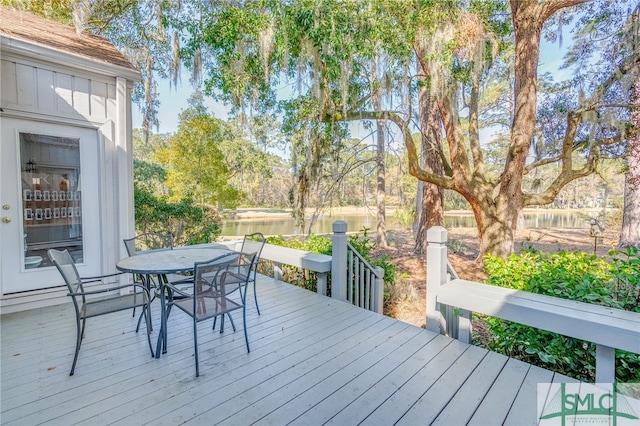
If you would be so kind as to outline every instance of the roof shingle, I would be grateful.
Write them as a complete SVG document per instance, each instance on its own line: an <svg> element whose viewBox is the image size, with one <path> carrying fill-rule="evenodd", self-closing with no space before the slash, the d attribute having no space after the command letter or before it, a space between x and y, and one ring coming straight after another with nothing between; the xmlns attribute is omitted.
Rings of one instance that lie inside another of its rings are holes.
<svg viewBox="0 0 640 426"><path fill-rule="evenodd" d="M131 69L135 69L127 58L112 45L106 38L85 32L78 35L74 27L42 18L26 12L14 10L0 5L0 34L6 37L31 43L98 61Z"/></svg>

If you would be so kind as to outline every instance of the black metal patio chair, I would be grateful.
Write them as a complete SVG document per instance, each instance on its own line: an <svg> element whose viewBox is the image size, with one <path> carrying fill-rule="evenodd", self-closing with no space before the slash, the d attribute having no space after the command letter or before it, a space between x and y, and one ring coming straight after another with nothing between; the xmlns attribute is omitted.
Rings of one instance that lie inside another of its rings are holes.
<svg viewBox="0 0 640 426"><path fill-rule="evenodd" d="M254 300L257 312L260 316L260 311L257 297L256 284L257 270L261 255L266 239L262 233L258 232L250 234L245 234L240 251L242 255L238 258L238 262L229 269L231 273L226 284L236 283L239 289L243 286L245 280L248 280L247 284L253 283Z"/></svg>
<svg viewBox="0 0 640 426"><path fill-rule="evenodd" d="M62 251L51 249L47 252L49 257L61 274L69 290L68 296L72 298L76 314L77 336L75 354L69 376L74 375L75 368L86 325L86 319L130 309L141 306L146 321L148 342L152 358L154 354L150 336L151 330L149 310L150 297L149 292L145 287L138 284L117 285L95 290L85 291L84 284L99 282L106 278L122 274L118 273L93 277L81 278L72 258L67 250ZM132 292L125 294L121 294L120 289L130 288ZM105 296L100 298L97 296Z"/></svg>
<svg viewBox="0 0 640 426"><path fill-rule="evenodd" d="M124 239L125 248L130 257L141 251L163 249L173 249L173 237L169 234L149 233L140 234L128 239Z"/></svg>
<svg viewBox="0 0 640 426"><path fill-rule="evenodd" d="M173 238L171 234L164 234L148 232L123 240L128 255L133 256L142 251L168 249L173 250ZM148 276L144 277L138 274L133 274L133 279L134 283L141 284L145 286L149 291L152 297L151 302L155 298L155 294L151 294L152 287L159 288L161 283L156 281L153 276ZM165 274L157 277L158 280L163 280L164 283L170 281L177 282L182 280L188 277L171 274ZM138 320L136 331L138 331L141 322L142 316ZM135 316L136 311L134 307L133 312L133 316Z"/></svg>
<svg viewBox="0 0 640 426"><path fill-rule="evenodd" d="M197 323L220 316L229 315L232 311L242 310L244 335L248 353L250 351L246 324L246 306L245 299L233 300L226 296L226 281L229 276L228 268L234 263L239 256L237 252L230 252L208 261L195 263L192 287L186 292L183 285L175 286L170 283L166 285L169 292L169 301L167 309L167 325L172 306L176 307L191 317L193 321L193 335L195 355L196 377L199 376L199 365L198 346ZM246 294L246 287L241 294ZM181 295L178 300L174 295Z"/></svg>

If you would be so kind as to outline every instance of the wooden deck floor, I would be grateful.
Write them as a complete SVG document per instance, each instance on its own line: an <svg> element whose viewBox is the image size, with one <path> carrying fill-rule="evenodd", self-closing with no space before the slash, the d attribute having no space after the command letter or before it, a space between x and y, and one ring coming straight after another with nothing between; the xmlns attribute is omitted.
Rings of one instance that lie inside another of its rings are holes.
<svg viewBox="0 0 640 426"><path fill-rule="evenodd" d="M211 331L209 322L199 324L201 377L195 378L191 324L187 316L175 310L169 321L169 351L159 359L151 359L144 333L135 334L135 319L124 313L88 320L86 334L74 377L68 377L75 341L75 321L71 304L1 316L1 404L0 421L1 425L71 424L171 425L184 423L209 425L286 424L382 425L401 424L536 424L536 384L568 379L545 370L373 313L265 277L257 284L262 313L259 317L251 303L248 318L251 352L247 355L241 328L234 334L230 328L223 334ZM153 337L157 336L159 310L156 304Z"/></svg>

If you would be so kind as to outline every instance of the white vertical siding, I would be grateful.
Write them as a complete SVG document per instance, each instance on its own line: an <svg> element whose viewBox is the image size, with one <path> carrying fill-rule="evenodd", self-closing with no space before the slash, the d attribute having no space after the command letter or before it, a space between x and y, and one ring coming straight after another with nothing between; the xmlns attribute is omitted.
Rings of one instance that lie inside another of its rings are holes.
<svg viewBox="0 0 640 426"><path fill-rule="evenodd" d="M116 92L116 88L115 84L107 84L106 105L106 116L111 119L116 120L117 113Z"/></svg>
<svg viewBox="0 0 640 426"><path fill-rule="evenodd" d="M96 124L104 123L108 119L115 120L117 112L115 79L107 79L99 77L93 77L66 72L59 69L48 68L35 64L4 58L2 62L2 107L11 110L17 110L50 116L58 116L62 119L68 118L88 120Z"/></svg>
<svg viewBox="0 0 640 426"><path fill-rule="evenodd" d="M107 83L96 81L91 81L90 105L90 109L92 116L99 117L107 117Z"/></svg>
<svg viewBox="0 0 640 426"><path fill-rule="evenodd" d="M36 86L38 101L38 108L48 111L56 111L54 71L38 68L37 70L37 88Z"/></svg>
<svg viewBox="0 0 640 426"><path fill-rule="evenodd" d="M90 80L85 78L73 77L73 88L72 92L73 104L74 110L82 113L83 115L91 117L90 98Z"/></svg>
<svg viewBox="0 0 640 426"><path fill-rule="evenodd" d="M55 90L57 103L57 112L65 114L73 114L74 110L73 107L73 78L71 75L62 73L56 73L56 86ZM82 114L79 110L78 112Z"/></svg>
<svg viewBox="0 0 640 426"><path fill-rule="evenodd" d="M35 107L37 102L37 94L34 88L36 87L35 68L16 63L16 72L15 76L17 80L16 82L18 103L25 106Z"/></svg>
<svg viewBox="0 0 640 426"><path fill-rule="evenodd" d="M2 101L4 105L4 102L16 104L17 103L16 70L16 63L7 61L2 61L2 65L1 70L2 70L1 79Z"/></svg>

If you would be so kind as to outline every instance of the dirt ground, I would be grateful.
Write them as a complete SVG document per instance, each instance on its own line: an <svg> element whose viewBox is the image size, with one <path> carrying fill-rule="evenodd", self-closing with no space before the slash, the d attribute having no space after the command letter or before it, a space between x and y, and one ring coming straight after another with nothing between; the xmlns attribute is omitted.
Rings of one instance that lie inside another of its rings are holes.
<svg viewBox="0 0 640 426"><path fill-rule="evenodd" d="M387 314L402 321L425 328L426 318L426 258L414 254L413 236L410 230L393 230L388 232L389 248L374 250L374 255L390 255L390 262L397 266L396 282L386 307ZM560 229L526 229L516 236L516 251L531 247L545 252L572 251L583 251L591 253L594 251L594 238L590 236L587 229L574 230ZM476 230L458 228L448 230L450 243L449 259L460 278L482 282L486 277L480 263L476 261L479 250L479 245ZM597 241L596 254L605 255L617 242L617 235L606 234Z"/></svg>

